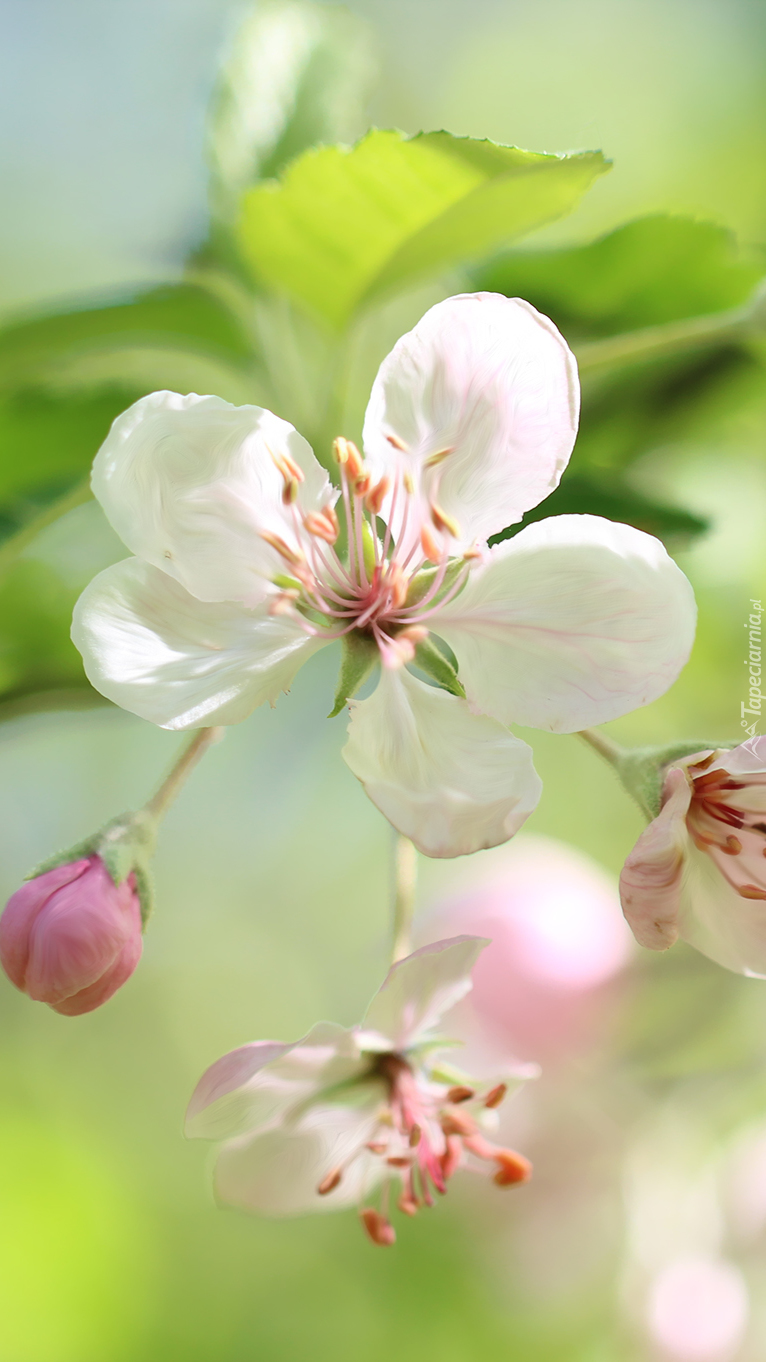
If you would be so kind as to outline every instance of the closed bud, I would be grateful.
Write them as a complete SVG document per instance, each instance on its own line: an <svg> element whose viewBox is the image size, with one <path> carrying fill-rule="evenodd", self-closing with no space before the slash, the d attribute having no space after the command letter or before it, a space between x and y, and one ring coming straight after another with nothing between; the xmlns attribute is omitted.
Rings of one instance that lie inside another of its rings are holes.
<svg viewBox="0 0 766 1362"><path fill-rule="evenodd" d="M131 872L117 885L98 853L57 865L32 878L12 895L0 919L0 963L15 986L63 1015L79 1015L93 1010L108 1000L133 973L142 952L142 914L135 873Z"/></svg>

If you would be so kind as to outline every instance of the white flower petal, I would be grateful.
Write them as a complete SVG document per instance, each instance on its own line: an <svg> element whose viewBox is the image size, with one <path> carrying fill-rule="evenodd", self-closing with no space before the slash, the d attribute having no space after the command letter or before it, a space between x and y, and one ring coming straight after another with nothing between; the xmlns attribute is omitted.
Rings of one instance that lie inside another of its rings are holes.
<svg viewBox="0 0 766 1362"><path fill-rule="evenodd" d="M257 1042L237 1048L214 1063L201 1078L190 1101L186 1116L186 1133L191 1138L223 1139L263 1129L327 1087L334 1088L355 1078L366 1070L369 1062L361 1058L352 1032L330 1023L320 1023L303 1040L293 1043Z"/></svg>
<svg viewBox="0 0 766 1362"><path fill-rule="evenodd" d="M362 1024L362 1029L376 1032L388 1038L392 1049L399 1051L416 1044L472 987L471 972L481 952L490 941L486 938L463 935L426 945L393 965L380 989L371 1002Z"/></svg>
<svg viewBox="0 0 766 1362"><path fill-rule="evenodd" d="M293 547L296 541L292 511L281 502L285 481L274 460L287 454L304 473L297 504L305 510L315 510L332 497L329 481L306 441L286 422L257 406L236 407L216 397L157 392L141 399L116 419L93 464L92 487L114 529L134 554L166 572L203 601L238 600L253 605L263 598L269 578L286 568L273 549L261 536L264 531L281 536Z"/></svg>
<svg viewBox="0 0 766 1362"><path fill-rule="evenodd" d="M87 677L98 691L120 706L165 728L180 729L239 722L267 699L272 704L290 684L297 670L322 643L306 636L298 624L287 616L270 617L264 605L252 610L236 604L202 602L161 571L137 559L127 559L106 569L89 584L75 607L71 637L82 654Z"/></svg>
<svg viewBox="0 0 766 1362"><path fill-rule="evenodd" d="M679 936L703 954L728 969L751 976L766 977L766 901L741 896L733 885L726 880L711 857L691 844L686 864L679 916Z"/></svg>
<svg viewBox="0 0 766 1362"><path fill-rule="evenodd" d="M565 515L535 523L490 552L487 563L474 569L463 592L439 611L432 625L457 654L460 677L472 707L505 723L513 722L558 732L570 732L611 720L657 698L669 688L688 659L694 636L696 609L691 585L657 539L634 528L589 515Z"/></svg>
<svg viewBox="0 0 766 1362"><path fill-rule="evenodd" d="M367 1102L357 1107L328 1105L310 1107L298 1126L271 1130L256 1136L242 1137L223 1146L218 1156L215 1173L215 1191L219 1202L252 1212L274 1216L291 1215L339 1209L360 1202L387 1170L383 1160L366 1151L365 1145L375 1132L382 1093L372 1086ZM320 1197L316 1188L337 1167L344 1167L340 1183L330 1194Z"/></svg>
<svg viewBox="0 0 766 1362"><path fill-rule="evenodd" d="M682 886L687 858L693 847L685 822L691 799L691 788L683 770L677 767L668 772L664 787L665 802L659 814L642 833L626 861L620 876L620 896L624 914L638 942L649 949L665 950L678 938Z"/></svg>
<svg viewBox="0 0 766 1362"><path fill-rule="evenodd" d="M579 387L575 359L554 325L525 301L482 292L450 298L430 309L412 331L402 337L380 367L366 412L363 437L365 453L375 478L397 469L409 471L421 500L421 516L426 515L432 498L460 525L459 547L484 539L518 520L557 486L575 442L579 410ZM395 536L400 534L402 501L400 497L392 526ZM452 451L430 468L428 460L446 450ZM410 516L409 529L416 529L417 516Z"/></svg>
<svg viewBox="0 0 766 1362"><path fill-rule="evenodd" d="M531 749L492 719L472 715L465 701L419 681L404 670L383 670L376 692L363 702L352 702L348 741L342 753L350 769L362 782L369 797L391 823L427 855L448 858L503 843L515 833L538 802L542 785L533 767Z"/></svg>

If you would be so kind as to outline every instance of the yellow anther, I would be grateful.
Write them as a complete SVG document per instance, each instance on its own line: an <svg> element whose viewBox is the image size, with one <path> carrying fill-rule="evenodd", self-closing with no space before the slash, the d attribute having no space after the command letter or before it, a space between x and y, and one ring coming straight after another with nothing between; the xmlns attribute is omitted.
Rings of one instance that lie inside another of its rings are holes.
<svg viewBox="0 0 766 1362"><path fill-rule="evenodd" d="M403 474L403 483L405 490L408 495L413 495L414 491L414 482L411 473L407 469Z"/></svg>
<svg viewBox="0 0 766 1362"><path fill-rule="evenodd" d="M303 555L298 551L293 550L280 536L265 530L261 532L261 537L271 546L293 567L298 567L305 561Z"/></svg>
<svg viewBox="0 0 766 1362"><path fill-rule="evenodd" d="M451 446L438 451L428 457L425 461L424 466L430 468L437 466L453 452L455 447Z"/></svg>
<svg viewBox="0 0 766 1362"><path fill-rule="evenodd" d="M345 466L350 479L354 481L360 476L363 470L363 462L361 454L354 443L342 437L337 437L333 444L334 455L337 461L341 466Z"/></svg>
<svg viewBox="0 0 766 1362"><path fill-rule="evenodd" d="M446 532L456 539L461 537L460 527L456 519L444 511L436 502L431 503L431 518L434 525L438 530Z"/></svg>

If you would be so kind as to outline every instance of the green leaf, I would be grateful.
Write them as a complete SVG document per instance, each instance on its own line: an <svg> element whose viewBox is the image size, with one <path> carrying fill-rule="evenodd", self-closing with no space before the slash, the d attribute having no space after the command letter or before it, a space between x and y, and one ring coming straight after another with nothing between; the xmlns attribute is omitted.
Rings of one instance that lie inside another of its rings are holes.
<svg viewBox="0 0 766 1362"><path fill-rule="evenodd" d="M342 327L356 310L377 297L416 279L481 255L570 211L597 176L610 168L599 151L562 156L534 153L437 131L408 138L396 131L373 130L353 148L323 147L306 153L288 167L281 181L258 185L245 194L238 233L242 252L257 281L272 290L285 292L336 327Z"/></svg>
<svg viewBox="0 0 766 1362"><path fill-rule="evenodd" d="M235 216L242 191L256 180L278 174L285 164L313 145L351 138L361 132L364 101L374 68L370 31L359 19L344 8L294 1L253 6L234 36L229 55L221 67L209 120L208 141L213 212L225 222Z"/></svg>
<svg viewBox="0 0 766 1362"><path fill-rule="evenodd" d="M603 474L593 475L566 473L558 488L543 502L525 515L521 523L512 525L490 539L490 546L513 537L529 524L552 516L568 514L591 514L630 525L654 535L676 549L709 528L707 521L681 508L663 504L645 496L628 485L620 478Z"/></svg>
<svg viewBox="0 0 766 1362"><path fill-rule="evenodd" d="M415 665L444 689L450 693L461 698L465 698L465 689L459 680L456 667L434 642L429 636L421 643L417 645L415 652Z"/></svg>
<svg viewBox="0 0 766 1362"><path fill-rule="evenodd" d="M682 217L654 215L631 222L588 245L565 250L511 253L475 271L472 279L477 288L525 298L555 321L572 342L579 338L602 336L734 308L747 300L766 269L766 260L743 259L732 234L722 227Z"/></svg>
<svg viewBox="0 0 766 1362"><path fill-rule="evenodd" d="M369 675L379 656L375 642L354 630L341 639L342 652L341 665L333 708L328 717L335 717L342 711L348 701L359 689Z"/></svg>
<svg viewBox="0 0 766 1362"><path fill-rule="evenodd" d="M0 330L0 386L8 390L37 385L54 375L58 364L100 355L104 350L116 348L161 351L182 351L208 356L233 365L246 365L253 360L253 346L238 320L224 304L205 289L190 283L161 287L104 307L82 309L13 322ZM129 378L123 386L131 387Z"/></svg>

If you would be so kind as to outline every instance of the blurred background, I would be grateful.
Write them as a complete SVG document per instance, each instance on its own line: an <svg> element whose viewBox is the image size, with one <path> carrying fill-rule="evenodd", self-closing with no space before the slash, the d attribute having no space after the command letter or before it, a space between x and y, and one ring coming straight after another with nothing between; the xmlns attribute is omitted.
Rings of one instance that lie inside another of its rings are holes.
<svg viewBox="0 0 766 1362"><path fill-rule="evenodd" d="M683 946L654 958L623 936L614 880L643 823L596 756L577 741L524 730L546 788L542 803L514 845L458 863L421 863L421 940L495 921L495 963L477 987L473 1017L502 1049L542 1061L544 1074L507 1109L507 1133L536 1163L535 1181L509 1194L466 1177L434 1211L404 1226L393 1253L363 1243L353 1214L271 1223L215 1210L208 1188L209 1150L180 1136L184 1106L201 1071L225 1050L257 1037L296 1038L320 1017L354 1023L387 965L390 832L339 758L346 723L326 720L338 660L322 652L273 712L259 711L211 752L167 819L156 861L157 903L139 972L104 1010L70 1021L28 1001L1 978L0 1355L4 1362L264 1362L409 1358L658 1362L675 1358L760 1362L766 1346L766 985L730 975ZM546 151L601 147L616 164L575 210L491 269L523 278L533 252L565 252L646 214L677 213L735 231L717 264L737 304L761 273L766 233L766 14L747 0L357 0L348 7L365 93L347 101L343 137L377 126L447 130ZM215 0L1 0L0 155L7 192L0 227L0 307L9 319L123 298L139 287L175 281L207 237L206 110L243 7ZM632 450L624 488L670 507L666 538L699 593L700 631L692 661L671 693L609 728L620 742L740 738L744 622L766 589L765 372L756 348L746 355L727 350L664 389L654 369L593 395L579 473L613 488L606 445ZM109 707L22 712L13 646L4 639L0 659L10 677L0 733L0 887L7 896L34 864L120 811L141 804L176 753L180 739ZM43 652L39 599L45 618L124 551L92 502L57 519L28 543L18 589L27 667ZM54 409L44 437L55 450L60 418ZM556 291L534 265L535 289ZM10 425L2 459L17 457ZM43 584L27 614L28 582ZM620 419L641 409L627 436Z"/></svg>

